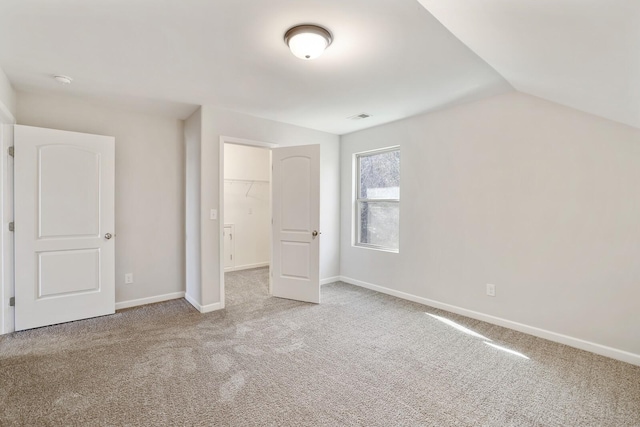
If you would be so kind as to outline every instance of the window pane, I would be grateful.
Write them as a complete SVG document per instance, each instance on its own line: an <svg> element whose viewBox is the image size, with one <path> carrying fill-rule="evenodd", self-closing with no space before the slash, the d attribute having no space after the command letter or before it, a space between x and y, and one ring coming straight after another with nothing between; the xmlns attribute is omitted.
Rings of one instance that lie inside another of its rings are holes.
<svg viewBox="0 0 640 427"><path fill-rule="evenodd" d="M396 250L398 249L399 235L399 203L391 202L359 202L360 234L359 232L360 239L359 243L374 245Z"/></svg>
<svg viewBox="0 0 640 427"><path fill-rule="evenodd" d="M374 199L399 199L400 179L400 154L399 150L395 150L376 154L359 156L360 182L360 191L359 198Z"/></svg>

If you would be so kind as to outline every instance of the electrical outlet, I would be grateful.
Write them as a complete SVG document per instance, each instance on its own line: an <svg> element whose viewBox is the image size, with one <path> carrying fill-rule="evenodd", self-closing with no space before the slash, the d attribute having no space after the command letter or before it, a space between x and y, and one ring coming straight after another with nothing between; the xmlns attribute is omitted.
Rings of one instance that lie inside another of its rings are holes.
<svg viewBox="0 0 640 427"><path fill-rule="evenodd" d="M132 284L134 281L133 277L133 273L126 273L125 276L125 284Z"/></svg>
<svg viewBox="0 0 640 427"><path fill-rule="evenodd" d="M493 284L487 284L486 287L486 292L487 296L495 297L496 296L496 292L495 285Z"/></svg>

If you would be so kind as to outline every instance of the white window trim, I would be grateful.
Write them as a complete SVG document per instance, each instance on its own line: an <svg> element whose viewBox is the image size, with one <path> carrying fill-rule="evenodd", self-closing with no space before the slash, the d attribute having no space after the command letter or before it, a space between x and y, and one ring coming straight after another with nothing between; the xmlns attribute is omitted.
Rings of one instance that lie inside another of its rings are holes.
<svg viewBox="0 0 640 427"><path fill-rule="evenodd" d="M399 253L399 247L396 249L374 244L360 242L360 234L361 230L360 205L363 202L369 202L397 203L400 209L400 199L378 199L360 198L360 163L359 159L362 157L380 154L393 151L400 151L400 145L394 146L360 152L354 154L354 181L355 194L353 214L355 229L354 238L352 246L362 248L392 253Z"/></svg>

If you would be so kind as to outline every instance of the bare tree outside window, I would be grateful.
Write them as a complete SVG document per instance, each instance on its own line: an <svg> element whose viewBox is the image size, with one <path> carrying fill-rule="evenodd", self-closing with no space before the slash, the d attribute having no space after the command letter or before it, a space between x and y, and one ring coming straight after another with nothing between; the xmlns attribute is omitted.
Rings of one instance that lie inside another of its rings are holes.
<svg viewBox="0 0 640 427"><path fill-rule="evenodd" d="M356 217L358 233L357 238L357 245L393 251L399 251L399 211L400 189L400 152L398 147L394 148L365 153L357 154L357 213Z"/></svg>

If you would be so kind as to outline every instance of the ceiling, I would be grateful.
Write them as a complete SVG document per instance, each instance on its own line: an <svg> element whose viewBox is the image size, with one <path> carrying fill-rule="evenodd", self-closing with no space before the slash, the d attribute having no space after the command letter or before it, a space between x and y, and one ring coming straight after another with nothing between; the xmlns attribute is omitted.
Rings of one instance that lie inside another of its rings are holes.
<svg viewBox="0 0 640 427"><path fill-rule="evenodd" d="M179 0L114 0L102 1L72 0L1 0L0 5L0 65L17 90L68 94L116 102L185 119L199 105L207 105L338 134L343 134L379 124L508 91L513 89L502 76L459 40L415 0ZM303 61L293 57L282 40L287 28L302 23L315 23L325 26L333 33L334 42L321 57L313 61ZM463 23L441 7L434 7L440 19L455 30ZM521 87L532 83L505 65L504 74ZM62 86L51 78L51 74L65 74L75 78L71 86ZM477 50L486 60L493 61L497 48ZM367 112L371 118L355 121L346 118ZM474 50L478 47L466 39L473 34L465 31L462 37ZM441 4L472 3L459 0L448 0ZM486 0L481 3L510 3ZM463 16L469 21L471 11ZM530 4L549 2L538 0Z"/></svg>
<svg viewBox="0 0 640 427"><path fill-rule="evenodd" d="M426 8L463 42L498 71L517 90L636 127L640 127L640 0L631 0L418 0Z"/></svg>
<svg viewBox="0 0 640 427"><path fill-rule="evenodd" d="M342 134L514 89L640 128L640 1L636 0L239 0L111 0L93 3L82 0L1 0L0 5L0 65L17 90L50 93L64 93L109 102L144 111L185 118L199 105L207 105L338 134ZM335 39L324 55L312 62L294 58L282 40L285 30L300 23L315 23L328 27ZM75 79L71 86L62 86L51 78L51 74L67 74ZM372 117L360 121L347 118L364 112Z"/></svg>

